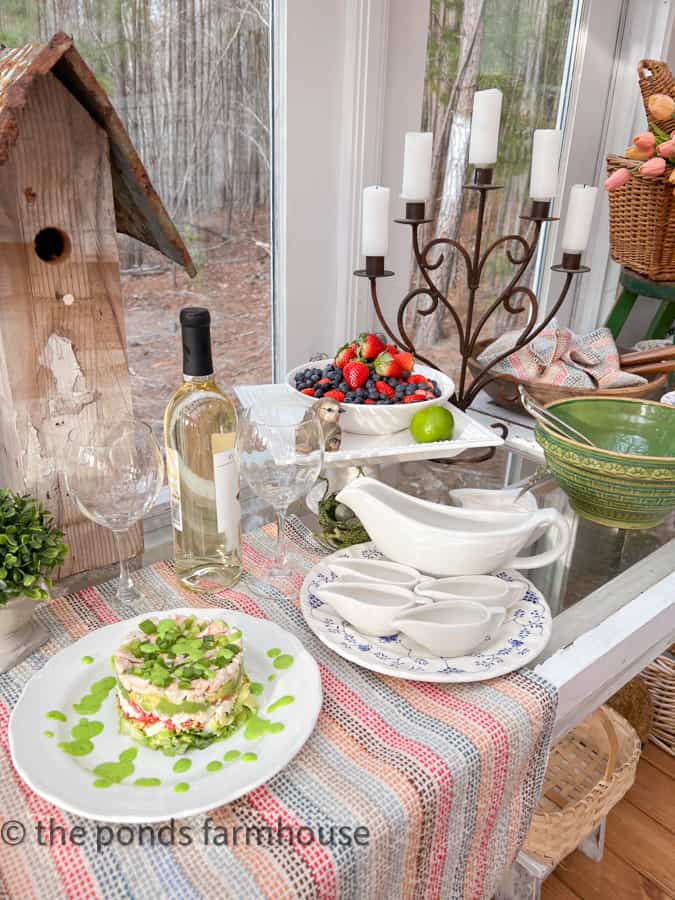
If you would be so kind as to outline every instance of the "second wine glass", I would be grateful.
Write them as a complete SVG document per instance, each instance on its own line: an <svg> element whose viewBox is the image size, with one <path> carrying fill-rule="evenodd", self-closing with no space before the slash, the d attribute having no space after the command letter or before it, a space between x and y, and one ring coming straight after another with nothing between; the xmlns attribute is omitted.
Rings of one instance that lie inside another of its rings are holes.
<svg viewBox="0 0 675 900"><path fill-rule="evenodd" d="M287 565L284 531L287 511L290 504L306 495L319 477L323 460L323 433L316 412L293 405L273 407L254 407L246 410L242 416L239 441L240 464L242 473L256 495L274 508L277 521L277 541L275 554L267 573L272 579L289 576L290 572Z"/></svg>

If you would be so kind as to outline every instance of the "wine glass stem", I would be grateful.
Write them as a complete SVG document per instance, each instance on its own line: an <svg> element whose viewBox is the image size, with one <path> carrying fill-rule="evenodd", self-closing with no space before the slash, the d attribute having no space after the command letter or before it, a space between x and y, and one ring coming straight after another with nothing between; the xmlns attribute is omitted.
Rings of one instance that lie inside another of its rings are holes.
<svg viewBox="0 0 675 900"><path fill-rule="evenodd" d="M113 531L120 568L119 579L117 593L117 599L123 601L133 599L136 595L136 593L130 573L124 538L129 532L125 532Z"/></svg>
<svg viewBox="0 0 675 900"><path fill-rule="evenodd" d="M286 543L285 532L286 508L275 510L276 514L277 528L277 537L273 565L275 570L284 570L286 566Z"/></svg>

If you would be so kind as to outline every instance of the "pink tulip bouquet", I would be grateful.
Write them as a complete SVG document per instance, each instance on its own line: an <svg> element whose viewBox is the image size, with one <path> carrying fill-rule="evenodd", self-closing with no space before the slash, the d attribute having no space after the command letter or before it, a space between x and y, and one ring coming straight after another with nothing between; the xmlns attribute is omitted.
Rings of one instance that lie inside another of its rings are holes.
<svg viewBox="0 0 675 900"><path fill-rule="evenodd" d="M675 167L675 129L669 135L654 123L650 129L634 137L632 144L625 152L624 156L633 162L629 165L615 170L605 181L604 186L607 191L613 191L625 185L634 173L647 178L658 178L664 175L667 165ZM654 94L648 98L647 104L649 112L652 117L661 121L675 118L675 100L667 94ZM675 168L673 168L668 179L669 183L675 185ZM672 193L675 195L675 186Z"/></svg>

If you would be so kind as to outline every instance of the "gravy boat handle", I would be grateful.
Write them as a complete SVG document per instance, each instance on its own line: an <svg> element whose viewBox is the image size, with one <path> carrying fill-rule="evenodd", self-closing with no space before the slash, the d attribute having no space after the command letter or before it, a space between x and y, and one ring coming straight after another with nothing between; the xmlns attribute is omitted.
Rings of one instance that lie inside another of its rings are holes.
<svg viewBox="0 0 675 900"><path fill-rule="evenodd" d="M570 532L568 523L558 510L547 508L538 511L532 515L533 530L540 525L555 526L557 533L557 542L553 547L541 553L525 557L518 557L509 563L509 568L522 569L533 569L545 566L559 558L567 549L570 539Z"/></svg>
<svg viewBox="0 0 675 900"><path fill-rule="evenodd" d="M506 608L498 606L496 607L486 607L490 617L488 623L491 635L500 627L503 622L506 615Z"/></svg>

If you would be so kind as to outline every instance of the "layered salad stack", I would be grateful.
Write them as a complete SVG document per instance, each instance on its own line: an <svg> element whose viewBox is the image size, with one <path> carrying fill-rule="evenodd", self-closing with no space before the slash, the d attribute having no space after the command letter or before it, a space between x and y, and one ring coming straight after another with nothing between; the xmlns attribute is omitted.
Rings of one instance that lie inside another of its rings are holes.
<svg viewBox="0 0 675 900"><path fill-rule="evenodd" d="M242 634L219 618L201 622L196 617L178 616L159 620L150 618L141 622L136 630L129 634L111 659L117 682L117 695L121 732L153 749L161 750L168 755L180 754L192 749L203 748L234 733L257 708L243 667Z"/></svg>

